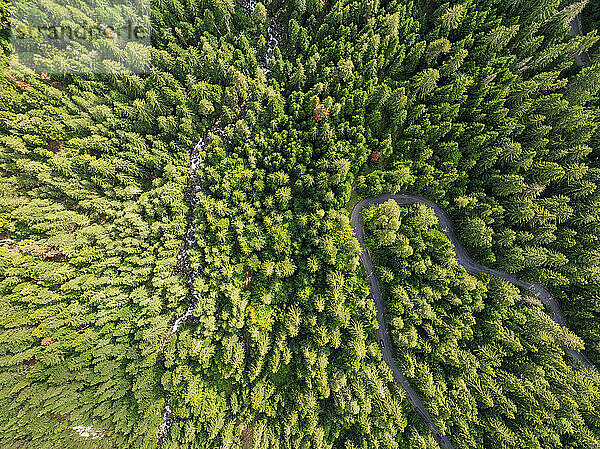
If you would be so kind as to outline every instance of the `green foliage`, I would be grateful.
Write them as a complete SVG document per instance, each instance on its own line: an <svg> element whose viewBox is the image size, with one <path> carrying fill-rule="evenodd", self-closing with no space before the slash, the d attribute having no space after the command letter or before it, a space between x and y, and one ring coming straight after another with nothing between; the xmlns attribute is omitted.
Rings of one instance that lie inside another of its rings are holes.
<svg viewBox="0 0 600 449"><path fill-rule="evenodd" d="M375 233L378 224L388 213L382 204L369 214L367 220L369 247L379 268L378 277L382 283L395 359L418 392L435 420L457 448L525 447L561 448L578 447L582 441L589 447L600 447L598 421L600 390L600 380L597 375L572 366L563 346L582 348L581 338L551 320L537 300L522 296L514 286L498 278L476 278L466 273L455 258L451 244L433 223L425 224L416 217L422 213L417 206L401 207L402 223L387 228L413 250L400 252L380 241ZM573 406L582 402L586 404L582 409Z"/></svg>
<svg viewBox="0 0 600 449"><path fill-rule="evenodd" d="M97 75L19 74L8 66L9 39L3 22L0 88L0 335L0 446L10 448L155 447L167 392L175 420L163 447L358 448L435 447L435 442L393 382L375 337L376 319L346 209L360 196L413 190L437 201L450 211L460 237L478 260L548 286L559 299L590 357L600 362L600 272L598 63L580 69L572 56L584 50L597 55L597 35L569 37L564 23L585 6L582 2L471 0L455 4L433 0L406 2L292 0L260 3L249 16L235 1L152 3L151 69L148 74ZM382 216L367 210L375 247L403 266L378 261L376 271L386 283L397 358L424 398L439 427L463 447L595 447L598 438L597 383L565 363L561 343L582 347L579 338L554 327L537 306L523 305L517 292L495 280L476 280L459 270L430 210L418 206L409 212L388 203ZM195 229L196 241L189 251L198 296L193 318L171 336L171 326L190 304L188 285L175 267L187 229ZM190 152L216 121L227 129L221 137L208 133L196 177L202 187L192 208L186 195ZM275 16L283 28L284 42L272 52L269 81L261 67ZM93 426L86 439L73 429Z"/></svg>

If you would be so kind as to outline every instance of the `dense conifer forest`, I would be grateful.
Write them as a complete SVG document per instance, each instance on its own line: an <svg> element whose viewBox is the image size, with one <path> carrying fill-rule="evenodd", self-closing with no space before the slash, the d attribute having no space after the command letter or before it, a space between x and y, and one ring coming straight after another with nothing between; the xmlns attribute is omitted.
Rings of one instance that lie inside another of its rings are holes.
<svg viewBox="0 0 600 449"><path fill-rule="evenodd" d="M1 2L0 104L0 446L4 448L121 448L434 449L440 440L409 402L382 356L376 309L349 214L357 200L385 193L411 192L432 199L452 217L458 238L479 263L545 286L559 302L571 329L558 325L537 298L500 278L467 274L431 210L423 205L402 206L392 202L363 210L367 243L383 294L394 359L438 427L455 448L600 448L600 374L570 359L564 347L577 349L600 366L600 23L600 7L595 0L414 0L269 0L257 3L228 0L156 0L151 7L151 47L108 48L136 68L148 63L147 72L86 73L81 66L72 72L29 72L11 57L10 4ZM53 2L41 2L49 16L65 13ZM86 6L74 1L69 10L85 17ZM67 63L59 53L51 63L64 68ZM573 31L573 20L581 24L581 35Z"/></svg>
<svg viewBox="0 0 600 449"><path fill-rule="evenodd" d="M600 383L597 378L572 367L562 345L579 349L583 347L582 339L552 321L537 298L521 294L514 286L496 277L477 278L470 275L458 264L450 244L441 231L432 210L420 204L403 209L391 200L365 211L370 236L369 247L374 255L377 274L385 287L386 308L395 356L399 366L424 399L428 409L442 429L453 438L455 447L599 447L597 418L600 414Z"/></svg>

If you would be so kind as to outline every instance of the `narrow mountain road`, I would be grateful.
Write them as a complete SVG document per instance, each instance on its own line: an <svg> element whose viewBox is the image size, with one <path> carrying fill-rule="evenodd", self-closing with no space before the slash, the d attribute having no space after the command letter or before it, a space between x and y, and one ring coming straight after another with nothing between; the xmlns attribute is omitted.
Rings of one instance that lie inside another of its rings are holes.
<svg viewBox="0 0 600 449"><path fill-rule="evenodd" d="M578 14L570 23L569 31L569 35L573 36L576 35L582 36L584 34L581 28L581 18ZM577 53L574 56L576 63L580 66L584 66L589 59L587 52Z"/></svg>
<svg viewBox="0 0 600 449"><path fill-rule="evenodd" d="M400 372L393 359L390 339L386 325L384 304L379 282L373 271L373 265L368 248L365 245L364 225L361 212L366 207L372 204L380 204L390 199L394 200L399 204L406 204L421 203L433 209L443 231L453 247L458 261L465 269L469 273L474 275L483 273L499 277L517 286L527 290L536 296L553 311L552 319L561 326L566 326L567 322L558 303L548 290L541 285L520 280L511 274L481 265L472 259L458 240L454 231L453 223L447 213L433 201L420 195L406 194L385 194L360 200L354 207L351 213L350 223L362 248L360 259L365 270L376 309L376 314L379 325L377 332L377 340L383 343L382 351L384 360L392 370L395 381L404 389L409 402L420 416L428 423L436 439L441 446L448 449L453 448L448 438L440 432L419 397L409 384L407 378ZM567 352L574 360L579 362L588 369L596 369L585 355L566 347Z"/></svg>

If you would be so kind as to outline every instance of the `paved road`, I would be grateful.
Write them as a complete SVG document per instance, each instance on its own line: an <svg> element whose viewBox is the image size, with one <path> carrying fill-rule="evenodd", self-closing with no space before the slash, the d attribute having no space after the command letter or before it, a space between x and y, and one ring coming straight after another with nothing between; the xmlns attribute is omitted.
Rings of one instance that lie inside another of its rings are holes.
<svg viewBox="0 0 600 449"><path fill-rule="evenodd" d="M373 266L369 251L365 244L364 225L361 213L364 208L372 204L380 204L392 198L400 204L406 204L421 203L433 209L444 233L453 246L458 261L469 274L479 274L484 273L501 278L532 293L553 311L552 319L562 326L566 326L567 322L555 298L542 285L519 280L514 275L479 264L470 257L455 235L453 223L447 213L434 202L422 196L413 194L384 194L376 197L367 198L360 201L355 205L351 213L350 223L363 250L360 256L361 262L365 270L376 309L376 314L379 325L377 332L377 339L384 342L383 358L392 370L394 379L404 390L409 402L420 416L428 423L436 439L441 446L448 449L454 448L447 437L440 432L419 397L409 384L407 378L400 372L393 359L390 339L386 325L384 304L379 282L373 271ZM585 355L569 348L565 348L569 355L588 369L594 369L593 365Z"/></svg>
<svg viewBox="0 0 600 449"><path fill-rule="evenodd" d="M579 14L571 21L569 31L569 35L578 35L582 36L583 34L581 27L581 19ZM581 66L585 66L585 61L590 59L587 53L588 52L584 52L580 54L575 53L575 57L576 63Z"/></svg>

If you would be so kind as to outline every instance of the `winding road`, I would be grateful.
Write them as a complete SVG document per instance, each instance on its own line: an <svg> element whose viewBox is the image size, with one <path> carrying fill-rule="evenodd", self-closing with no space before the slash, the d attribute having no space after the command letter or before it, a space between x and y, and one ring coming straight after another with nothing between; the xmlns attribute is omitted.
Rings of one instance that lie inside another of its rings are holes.
<svg viewBox="0 0 600 449"><path fill-rule="evenodd" d="M576 35L582 36L584 34L581 27L581 18L578 14L570 23L569 31L569 35L573 36ZM575 53L574 57L576 62L580 66L584 66L589 58L587 51L582 53Z"/></svg>
<svg viewBox="0 0 600 449"><path fill-rule="evenodd" d="M434 436L440 445L447 449L454 449L448 438L440 432L417 394L409 384L407 379L399 370L394 361L391 349L391 342L386 325L384 304L379 282L373 270L373 265L369 251L365 244L364 224L361 213L364 208L372 204L380 204L392 199L401 205L406 204L421 203L433 209L443 231L453 247L458 261L468 273L475 275L484 273L501 278L517 286L527 290L539 298L543 304L551 308L553 312L552 319L561 326L567 326L567 322L558 303L548 290L540 284L523 281L508 273L481 265L472 259L458 240L455 233L453 223L447 213L433 201L420 195L404 193L405 194L385 194L364 199L356 203L351 213L350 223L361 246L360 260L365 270L376 309L376 315L379 325L377 332L377 341L383 341L383 359L392 370L394 379L405 391L407 399L417 412L429 425ZM565 348L567 352L575 361L580 362L585 368L596 369L590 360L580 352L569 348Z"/></svg>
<svg viewBox="0 0 600 449"><path fill-rule="evenodd" d="M451 219L436 203L422 196L411 194L385 194L361 200L354 207L351 214L351 224L363 250L360 259L365 269L376 308L376 313L379 326L377 333L378 340L383 342L383 358L392 370L395 381L404 389L409 402L420 416L428 423L434 436L440 445L447 449L454 449L448 438L440 432L419 397L409 384L407 379L398 369L393 359L390 339L386 327L383 299L378 280L374 274L372 261L364 240L364 228L361 213L362 209L371 204L379 204L393 198L400 204L421 203L433 208L443 230L453 246L459 263L471 274L487 273L504 279L533 293L554 311L552 317L559 325L566 326L566 320L557 302L542 285L521 281L512 275L480 265L470 258L464 248L455 236ZM203 135L191 151L188 175L190 210L187 229L174 271L182 273L186 278L186 283L191 301L184 313L176 319L162 341L158 352L162 356L168 339L184 324L193 317L194 307L200 296L194 291L194 281L199 272L193 269L188 251L195 243L196 228L193 218L193 211L198 202L197 193L202 189L195 172L203 161L199 151L206 147L210 132L227 140L226 131L232 124L222 127L217 119L208 132ZM269 80L271 72L269 66L274 58L274 49L282 42L283 30L277 18L270 18L267 32L267 51L259 65ZM171 399L170 393L166 392L165 403L162 415L162 422L158 431L158 447L169 437L171 426L175 419L170 405ZM258 0L238 0L246 15L250 18ZM592 364L582 353L566 348L569 355L589 368L593 368ZM571 24L570 34L582 34L578 15ZM244 115L251 93L241 105L239 114ZM582 55L576 54L576 63L583 65Z"/></svg>

